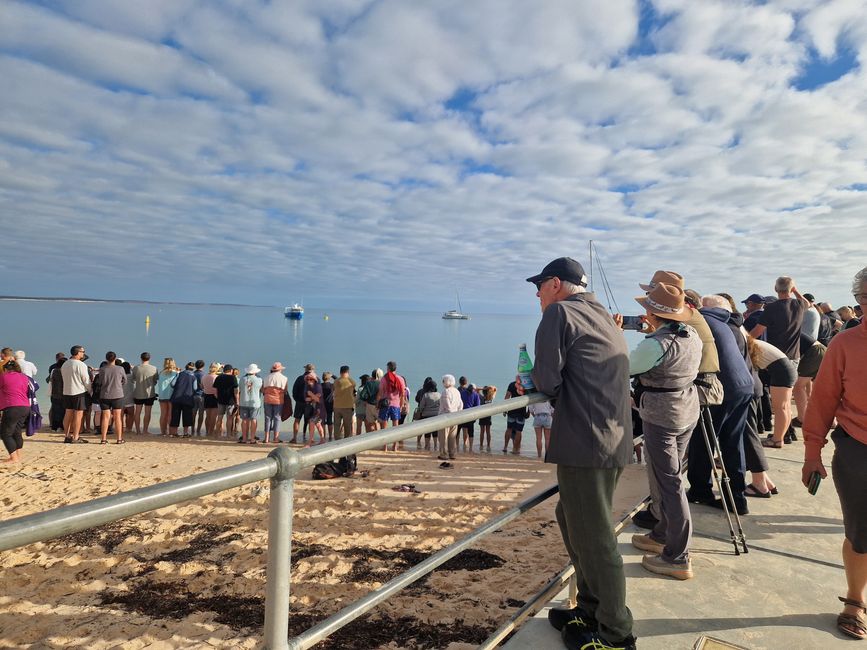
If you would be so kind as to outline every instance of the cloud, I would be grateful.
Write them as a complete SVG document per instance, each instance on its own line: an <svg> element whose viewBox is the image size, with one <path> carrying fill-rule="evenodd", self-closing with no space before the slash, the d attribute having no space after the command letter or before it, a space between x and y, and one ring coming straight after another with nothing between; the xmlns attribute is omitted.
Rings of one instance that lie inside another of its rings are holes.
<svg viewBox="0 0 867 650"><path fill-rule="evenodd" d="M596 242L618 304L628 310L634 290L657 268L678 268L699 291L769 292L775 276L789 273L814 294L845 303L850 276L866 263L860 241L867 184L867 83L861 63L867 42L867 22L852 2L570 1L393 2L154 2L58 1L37 5L7 1L0 29L0 75L9 91L0 95L0 218L14 247L1 262L6 292L43 295L80 294L161 299L279 303L303 292L309 304L367 304L387 286L396 303L438 309L451 303L455 285L467 309L534 310L532 292L521 280L556 255L570 255L587 262L588 239ZM841 73L811 84L810 69L817 59L837 60L841 48L853 56L835 62Z"/></svg>

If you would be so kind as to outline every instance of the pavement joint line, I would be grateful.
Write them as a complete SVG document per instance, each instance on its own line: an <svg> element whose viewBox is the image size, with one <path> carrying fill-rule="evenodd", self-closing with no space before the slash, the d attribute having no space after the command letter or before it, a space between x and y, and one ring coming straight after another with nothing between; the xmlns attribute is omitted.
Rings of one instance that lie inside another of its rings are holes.
<svg viewBox="0 0 867 650"><path fill-rule="evenodd" d="M819 559L802 556L787 552L752 543L748 541L748 547L750 551L757 550L781 556L800 561L808 562L825 566L836 569L845 570L843 565ZM731 543L731 539L706 533L696 531L694 534L699 537L707 538L726 543Z"/></svg>
<svg viewBox="0 0 867 650"><path fill-rule="evenodd" d="M802 465L804 463L803 459L794 459L781 457L771 456L766 454L766 458L770 460L774 460L787 462Z"/></svg>

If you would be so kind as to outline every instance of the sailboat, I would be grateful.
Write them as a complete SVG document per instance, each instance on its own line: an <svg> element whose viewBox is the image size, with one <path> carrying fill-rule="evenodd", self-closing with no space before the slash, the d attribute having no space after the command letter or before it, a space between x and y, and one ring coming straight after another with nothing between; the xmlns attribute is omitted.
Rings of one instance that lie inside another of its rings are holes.
<svg viewBox="0 0 867 650"><path fill-rule="evenodd" d="M456 291L456 297L457 309L447 311L443 313L442 318L448 320L469 320L470 317L462 312L462 308L457 290Z"/></svg>

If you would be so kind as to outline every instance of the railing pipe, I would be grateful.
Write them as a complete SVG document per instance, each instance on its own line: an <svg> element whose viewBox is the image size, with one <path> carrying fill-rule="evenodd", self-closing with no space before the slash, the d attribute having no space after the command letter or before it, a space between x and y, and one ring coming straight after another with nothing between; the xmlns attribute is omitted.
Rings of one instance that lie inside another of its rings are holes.
<svg viewBox="0 0 867 650"><path fill-rule="evenodd" d="M289 641L289 649L294 650L306 650L355 619L372 609L395 593L417 580L473 544L481 538L498 529L557 493L559 487L555 485L550 487L476 529L469 535L440 551L353 603Z"/></svg>
<svg viewBox="0 0 867 650"><path fill-rule="evenodd" d="M297 452L284 448L277 448L268 455L278 463L278 472L270 481L268 544L268 560L266 586L264 637L265 647L269 650L285 650L288 646L288 626L290 583L290 571L294 478L297 469Z"/></svg>
<svg viewBox="0 0 867 650"><path fill-rule="evenodd" d="M0 551L6 550L88 529L131 516L151 511L246 484L270 478L277 473L279 463L273 458L268 457L254 461L186 477L88 501L8 520L0 523Z"/></svg>

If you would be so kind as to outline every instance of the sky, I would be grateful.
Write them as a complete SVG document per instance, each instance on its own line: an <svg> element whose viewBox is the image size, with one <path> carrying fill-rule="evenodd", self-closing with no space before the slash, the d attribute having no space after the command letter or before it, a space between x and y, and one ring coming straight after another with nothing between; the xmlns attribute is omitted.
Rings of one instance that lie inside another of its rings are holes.
<svg viewBox="0 0 867 650"><path fill-rule="evenodd" d="M620 311L639 311L632 299L657 268L678 271L699 293L770 294L777 275L792 275L801 290L836 303L851 303L850 278L867 263L864 232L867 221L867 15L860 0L720 0L437 0L294 0L290 1L220 0L58 0L38 2L2 1L0 14L0 220L7 244L0 259L0 294L214 302L380 309L450 309L459 290L464 311L527 312L539 309L533 288L523 281L556 256L572 256L588 266L588 241L593 241Z"/></svg>

